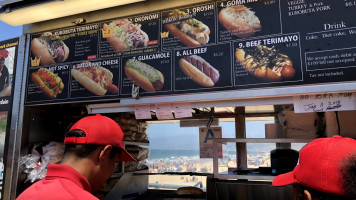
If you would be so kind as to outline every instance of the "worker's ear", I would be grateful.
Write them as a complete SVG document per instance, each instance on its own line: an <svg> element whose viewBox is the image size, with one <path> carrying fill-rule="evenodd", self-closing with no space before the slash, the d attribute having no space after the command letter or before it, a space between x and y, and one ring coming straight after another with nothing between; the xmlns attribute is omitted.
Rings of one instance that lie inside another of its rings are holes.
<svg viewBox="0 0 356 200"><path fill-rule="evenodd" d="M101 164L103 160L109 156L110 156L110 153L112 149L112 145L106 145L101 151L99 155L99 161Z"/></svg>
<svg viewBox="0 0 356 200"><path fill-rule="evenodd" d="M304 191L304 196L306 200L312 200L312 197L309 191L305 190Z"/></svg>

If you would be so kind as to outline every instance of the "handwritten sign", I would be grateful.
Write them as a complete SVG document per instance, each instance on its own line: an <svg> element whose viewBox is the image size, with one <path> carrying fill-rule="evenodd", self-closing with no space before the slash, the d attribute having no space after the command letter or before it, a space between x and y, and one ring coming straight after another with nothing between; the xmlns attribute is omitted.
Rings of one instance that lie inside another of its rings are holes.
<svg viewBox="0 0 356 200"><path fill-rule="evenodd" d="M170 119L174 119L172 112L172 109L171 104L157 104L156 107L156 115L157 119L162 120Z"/></svg>
<svg viewBox="0 0 356 200"><path fill-rule="evenodd" d="M150 105L143 105L139 106L135 106L135 118L138 119L150 119L152 118L151 115Z"/></svg>
<svg viewBox="0 0 356 200"><path fill-rule="evenodd" d="M177 103L173 104L173 107L175 118L179 118L192 117L191 107L190 103Z"/></svg>
<svg viewBox="0 0 356 200"><path fill-rule="evenodd" d="M356 110L356 93L350 93L346 92L344 93L329 93L310 95L304 95L296 96L293 98L294 106L294 112L298 113L317 112L339 111L344 110Z"/></svg>

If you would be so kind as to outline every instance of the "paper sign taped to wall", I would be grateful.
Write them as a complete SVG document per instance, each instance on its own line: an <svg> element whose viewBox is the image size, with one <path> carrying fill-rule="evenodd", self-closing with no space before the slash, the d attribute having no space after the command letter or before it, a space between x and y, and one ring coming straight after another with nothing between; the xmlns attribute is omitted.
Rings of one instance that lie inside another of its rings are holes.
<svg viewBox="0 0 356 200"><path fill-rule="evenodd" d="M190 103L177 103L173 104L173 106L174 114L175 118L179 118L192 117L192 114L191 107Z"/></svg>
<svg viewBox="0 0 356 200"><path fill-rule="evenodd" d="M172 112L172 109L171 104L157 104L156 107L156 113L157 119L162 120L170 119L174 119Z"/></svg>
<svg viewBox="0 0 356 200"><path fill-rule="evenodd" d="M138 119L152 119L151 114L150 105L142 105L140 106L135 106L135 118Z"/></svg>
<svg viewBox="0 0 356 200"><path fill-rule="evenodd" d="M294 108L294 112L296 113L319 112L338 111L347 110L356 110L356 93L346 92L342 93L326 93L322 94L306 95L294 96L293 98Z"/></svg>

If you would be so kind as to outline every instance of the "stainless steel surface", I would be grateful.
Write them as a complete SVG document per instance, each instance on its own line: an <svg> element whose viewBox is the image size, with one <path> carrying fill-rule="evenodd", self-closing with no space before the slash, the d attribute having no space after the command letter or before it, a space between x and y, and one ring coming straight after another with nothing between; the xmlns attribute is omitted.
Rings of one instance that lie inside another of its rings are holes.
<svg viewBox="0 0 356 200"><path fill-rule="evenodd" d="M288 102L293 104L293 99L289 99L296 95L321 93L330 92L328 93L337 92L335 93L349 91L347 92L356 91L356 82L346 82L344 83L335 83L308 85L301 86L301 85L296 86L282 87L266 88L258 89L238 90L226 91L222 92L191 94L182 95L166 96L155 97L136 99L123 99L120 101L121 105L149 104L159 103L190 102L197 102L212 101L214 100L219 101L235 99L238 100L244 99L246 105L251 101L259 101L259 104L250 104L253 105L277 105L282 103L273 103L276 99L272 101L269 101L276 97L287 97ZM267 103L263 103L266 99ZM250 99L247 102L246 99ZM259 98L257 100L254 98Z"/></svg>
<svg viewBox="0 0 356 200"><path fill-rule="evenodd" d="M29 42L28 41L25 48L26 36L24 35L20 37L18 49L19 51L16 66L15 85L14 87L12 112L8 144L7 160L5 168L4 194L3 199L10 200L15 199L16 190L18 173L19 168L18 164L18 160L20 156L21 144L22 133L23 115L24 109L25 83L27 74L26 72L27 66L25 61L29 58L25 52L28 52L29 48Z"/></svg>

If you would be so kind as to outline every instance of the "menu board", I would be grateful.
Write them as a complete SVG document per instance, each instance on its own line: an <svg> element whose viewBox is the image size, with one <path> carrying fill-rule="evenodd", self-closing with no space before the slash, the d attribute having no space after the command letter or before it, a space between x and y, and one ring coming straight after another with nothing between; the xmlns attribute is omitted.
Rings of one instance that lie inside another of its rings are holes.
<svg viewBox="0 0 356 200"><path fill-rule="evenodd" d="M29 64L27 85L26 104L39 104L111 99L131 98L217 91L286 86L354 81L356 50L354 42L356 38L356 27L351 17L356 10L356 3L352 0L337 1L331 0L233 0L229 1L213 1L119 18L115 18L89 24L32 34L29 56Z"/></svg>

